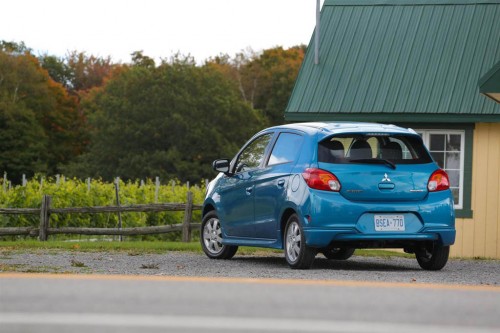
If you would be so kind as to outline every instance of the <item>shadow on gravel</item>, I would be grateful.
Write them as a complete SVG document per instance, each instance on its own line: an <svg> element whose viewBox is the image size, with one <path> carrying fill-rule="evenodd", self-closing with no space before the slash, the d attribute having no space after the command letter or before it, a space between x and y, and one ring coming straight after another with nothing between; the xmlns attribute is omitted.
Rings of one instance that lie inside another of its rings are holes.
<svg viewBox="0 0 500 333"><path fill-rule="evenodd" d="M420 267L412 267L405 265L402 263L397 263L391 262L391 259L381 261L379 260L375 261L366 260L360 261L355 258L343 261L328 260L321 258L317 258L314 262L311 269L329 269L333 270L364 271L402 271L406 272L413 271L421 271Z"/></svg>
<svg viewBox="0 0 500 333"><path fill-rule="evenodd" d="M420 271L422 270L417 266L409 266L403 262L394 263L389 259L359 259L353 258L344 261L340 260L328 260L318 256L315 260L310 270L359 271L379 271L383 272L390 271L399 271L403 272ZM284 268L289 269L288 265L283 257L234 257L231 261L250 264L264 268Z"/></svg>

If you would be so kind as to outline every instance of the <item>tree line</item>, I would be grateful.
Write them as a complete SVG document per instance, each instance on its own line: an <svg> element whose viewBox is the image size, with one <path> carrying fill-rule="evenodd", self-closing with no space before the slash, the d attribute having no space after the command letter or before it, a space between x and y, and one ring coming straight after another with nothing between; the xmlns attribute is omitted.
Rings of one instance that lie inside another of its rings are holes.
<svg viewBox="0 0 500 333"><path fill-rule="evenodd" d="M0 41L0 171L6 171L13 183L19 183L23 173L29 177L38 174L54 175L62 173L70 177L84 178L89 177L110 180L119 175L122 179L143 179L157 177L195 182L214 176L210 166L213 160L220 157L232 157L240 146L254 133L263 127L283 123L283 115L305 52L303 45L285 49L278 47L257 52L243 52L233 57L223 54L207 59L199 66L193 57L179 54L158 61L139 51L133 52L131 63L114 63L110 57L99 57L76 51L69 52L65 57L44 54L36 56L24 43Z"/></svg>

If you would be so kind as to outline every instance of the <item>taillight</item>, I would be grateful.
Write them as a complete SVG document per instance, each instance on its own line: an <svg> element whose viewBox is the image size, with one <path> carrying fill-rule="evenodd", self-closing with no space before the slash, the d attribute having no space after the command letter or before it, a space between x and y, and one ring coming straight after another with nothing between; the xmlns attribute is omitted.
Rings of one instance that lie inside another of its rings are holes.
<svg viewBox="0 0 500 333"><path fill-rule="evenodd" d="M328 191L339 192L341 188L341 184L335 175L327 171L321 169L311 168L307 168L302 174L306 182L309 187L315 189Z"/></svg>
<svg viewBox="0 0 500 333"><path fill-rule="evenodd" d="M437 169L430 177L428 183L428 190L431 192L440 191L449 189L449 179L447 174L444 170L440 169Z"/></svg>

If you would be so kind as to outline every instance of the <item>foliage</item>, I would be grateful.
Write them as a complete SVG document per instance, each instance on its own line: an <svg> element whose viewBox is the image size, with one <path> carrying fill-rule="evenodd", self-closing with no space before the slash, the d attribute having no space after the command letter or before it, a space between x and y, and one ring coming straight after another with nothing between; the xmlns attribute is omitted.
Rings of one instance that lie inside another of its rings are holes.
<svg viewBox="0 0 500 333"><path fill-rule="evenodd" d="M192 57L176 54L167 60L156 61L139 51L132 52L132 64L113 63L110 57L99 57L72 50L64 58L46 54L35 57L31 49L23 43L0 41L0 172L6 171L15 184L20 183L22 173L32 177L36 173L50 175L61 173L82 178L89 176L110 181L116 174L127 180L156 176L191 181L212 177L211 162L217 158L231 158L248 138L261 128L283 123L283 114L304 54L305 46L287 48L277 47L257 53L249 49L232 58L227 55L219 55L198 66Z"/></svg>
<svg viewBox="0 0 500 333"><path fill-rule="evenodd" d="M0 127L2 134L0 145L1 164L2 170L7 172L19 183L21 172L32 176L34 172L58 173L59 165L67 163L70 159L81 152L81 130L83 119L77 112L76 106L77 100L67 92L62 85L52 80L47 71L42 68L37 59L27 51L20 53L26 47L0 43Z"/></svg>
<svg viewBox="0 0 500 333"><path fill-rule="evenodd" d="M43 195L52 195L52 208L79 207L107 206L116 204L115 183L108 183L98 179L82 181L77 179L67 179L60 177L58 181L52 178L44 178L39 176L28 181L26 186L15 186L9 189L7 185L0 188L0 208L40 208ZM50 216L51 227L96 227L107 228L117 227L118 223L117 215L112 213L104 213L100 214L54 214ZM154 203L156 196L156 183L149 179L142 183L138 181L119 182L120 205L125 205ZM123 227L132 227L174 224L181 223L185 212L163 212L161 213L122 213ZM182 185L177 181L170 181L169 184L159 185L157 197L159 203L185 203L188 189L186 185ZM39 223L39 216L21 215L0 215L0 227L37 227ZM204 189L194 185L190 190L193 194L194 204L202 204L204 196ZM193 215L193 221L201 220L201 212L194 210Z"/></svg>
<svg viewBox="0 0 500 333"><path fill-rule="evenodd" d="M259 78L260 84L259 89L256 94L255 104L255 108L263 111L265 116L267 117L272 125L284 123L284 112L291 94L306 50L305 46L297 46L285 50L281 47L265 50L257 60L255 66L260 67L260 74Z"/></svg>
<svg viewBox="0 0 500 333"><path fill-rule="evenodd" d="M137 53L134 57L136 63L118 72L100 89L94 90L84 102L89 115L89 121L92 128L90 150L64 172L80 177L88 175L108 180L117 174L124 179L146 178L155 175L165 178L178 178L184 181L196 181L201 178L212 177L211 162L216 158L233 156L241 145L256 131L262 126L258 114L239 98L238 92L224 76L210 67L197 67L191 58L176 57L169 61L163 61L157 68L151 59Z"/></svg>
<svg viewBox="0 0 500 333"><path fill-rule="evenodd" d="M36 120L34 112L23 106L16 106L11 101L0 98L0 170L7 170L15 179L19 179L23 173L30 175L31 172L47 172L47 166L44 156L47 145L47 140L42 127Z"/></svg>
<svg viewBox="0 0 500 333"><path fill-rule="evenodd" d="M47 70L52 79L66 87L69 91L77 95L81 95L94 87L99 87L103 85L105 80L112 74L113 69L120 66L112 63L111 57L102 58L92 55L88 55L84 52L71 51L63 58L47 54L40 56L39 59L42 67Z"/></svg>
<svg viewBox="0 0 500 333"><path fill-rule="evenodd" d="M190 243L172 241L170 242L146 241L130 241L128 240L120 242L100 241L82 241L76 242L60 241L56 241L49 239L49 241L41 242L37 240L27 239L29 240L4 241L0 241L0 255L4 253L21 252L32 252L44 251L57 252L60 250L64 251L91 252L104 252L111 253L116 252L118 253L123 252L127 253L131 256L154 253L164 253L168 251L172 251L195 252L202 253L202 250L199 241L188 242Z"/></svg>
<svg viewBox="0 0 500 333"><path fill-rule="evenodd" d="M254 108L261 111L265 117L269 125L278 125L284 122L284 113L303 59L305 54L306 47L303 45L290 48L285 50L281 47L277 47L265 50L259 54L251 50L237 54L233 59L226 55L220 55L210 59L206 62L206 66L213 67L222 73L238 87L242 98Z"/></svg>

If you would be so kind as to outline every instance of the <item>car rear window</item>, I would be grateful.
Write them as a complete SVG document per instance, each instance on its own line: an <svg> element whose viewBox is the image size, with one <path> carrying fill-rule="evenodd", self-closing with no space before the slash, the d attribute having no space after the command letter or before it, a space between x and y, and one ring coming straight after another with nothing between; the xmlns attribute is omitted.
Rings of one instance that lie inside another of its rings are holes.
<svg viewBox="0 0 500 333"><path fill-rule="evenodd" d="M318 161L326 163L368 163L380 161L388 161L394 164L421 164L433 162L423 144L421 139L415 135L387 134L383 133L379 134L369 133L371 134L346 134L330 137L322 141L318 145Z"/></svg>

